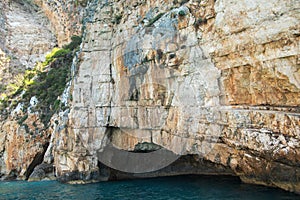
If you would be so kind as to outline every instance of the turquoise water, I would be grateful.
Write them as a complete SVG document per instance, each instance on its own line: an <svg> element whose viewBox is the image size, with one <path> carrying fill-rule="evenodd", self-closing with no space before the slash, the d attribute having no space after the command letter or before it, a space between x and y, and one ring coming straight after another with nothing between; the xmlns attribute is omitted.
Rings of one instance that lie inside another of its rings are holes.
<svg viewBox="0 0 300 200"><path fill-rule="evenodd" d="M260 200L269 199L274 200L281 199L285 200L300 199L300 196L277 189L251 185L241 183L237 178L231 177L207 176L181 176L177 177L157 178L150 179L132 180L125 181L107 182L85 185L67 185L54 181L32 182L0 182L0 199L53 199L57 200L62 199L76 199L80 200L97 199L101 199L106 200L110 199L125 200L170 200L193 199L202 200L216 200L220 199L225 200L236 200L240 199L247 200Z"/></svg>

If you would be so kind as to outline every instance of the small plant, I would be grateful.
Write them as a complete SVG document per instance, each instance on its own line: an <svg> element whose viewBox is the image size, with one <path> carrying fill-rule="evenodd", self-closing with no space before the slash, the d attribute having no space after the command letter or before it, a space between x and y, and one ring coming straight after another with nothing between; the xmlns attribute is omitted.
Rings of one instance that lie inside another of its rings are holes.
<svg viewBox="0 0 300 200"><path fill-rule="evenodd" d="M80 0L75 0L75 6L79 6L79 5L83 7L86 7L88 2L88 0L84 0L78 1Z"/></svg>
<svg viewBox="0 0 300 200"><path fill-rule="evenodd" d="M55 59L54 55L60 50L59 48L55 48L53 49L52 49L51 53L47 54L45 58L45 60L42 64L44 68L46 66L49 65L49 63L50 63Z"/></svg>
<svg viewBox="0 0 300 200"><path fill-rule="evenodd" d="M159 13L158 15L151 19L147 25L146 26L146 27L150 27L151 26L165 14L166 13Z"/></svg>
<svg viewBox="0 0 300 200"><path fill-rule="evenodd" d="M121 15L123 14L118 14L120 15L115 15L114 20L113 18L113 23L116 24L120 24L121 21L123 16Z"/></svg>
<svg viewBox="0 0 300 200"><path fill-rule="evenodd" d="M198 18L196 22L197 24L201 24L204 23L205 20L202 18Z"/></svg>
<svg viewBox="0 0 300 200"><path fill-rule="evenodd" d="M180 17L182 17L186 15L185 11L184 10L180 10L179 13L178 13Z"/></svg>
<svg viewBox="0 0 300 200"><path fill-rule="evenodd" d="M200 17L200 18L197 19L194 24L195 29L198 30L200 26L208 22L207 21L207 20Z"/></svg>
<svg viewBox="0 0 300 200"><path fill-rule="evenodd" d="M54 102L53 109L56 111L60 108L61 102L60 100L55 100Z"/></svg>
<svg viewBox="0 0 300 200"><path fill-rule="evenodd" d="M71 42L67 45L66 45L62 48L66 50L67 49L68 49L72 51L73 50L74 50L79 47L79 46L82 42L82 38L80 36L74 35L71 37Z"/></svg>
<svg viewBox="0 0 300 200"><path fill-rule="evenodd" d="M27 124L22 124L22 125L24 128L26 132L26 133L30 133L31 135L31 133Z"/></svg>
<svg viewBox="0 0 300 200"><path fill-rule="evenodd" d="M19 126L20 124L21 126L28 117L28 115L25 115L19 119L18 122Z"/></svg>

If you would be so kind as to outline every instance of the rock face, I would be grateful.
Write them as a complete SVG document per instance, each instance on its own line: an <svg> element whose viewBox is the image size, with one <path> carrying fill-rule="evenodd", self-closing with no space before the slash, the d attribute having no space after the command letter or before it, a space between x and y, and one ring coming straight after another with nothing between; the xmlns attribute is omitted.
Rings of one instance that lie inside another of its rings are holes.
<svg viewBox="0 0 300 200"><path fill-rule="evenodd" d="M31 175L29 176L28 181L33 181L50 180L55 180L55 178L53 172L53 165L51 164L43 163L35 167L35 168Z"/></svg>
<svg viewBox="0 0 300 200"><path fill-rule="evenodd" d="M17 83L22 84L26 75L25 70L34 68L37 62L41 62L45 60L45 54L49 52L55 47L62 46L71 41L71 36L76 35L80 38L83 13L87 1L56 1L22 0L16 1L4 0L0 2L0 44L0 92L1 96L0 109L0 117L1 121L0 126L0 179L22 179L37 180L47 178L53 179L53 162L51 134L56 127L54 116L51 127L43 124L43 115L49 113L33 113L31 109L36 107L37 102L42 100L35 97L29 98L30 102L23 99L25 91L15 94L9 87L13 84ZM59 62L56 56L56 63L52 65L56 68L63 67L60 65L66 65L66 58L63 62ZM27 110L26 103L32 107ZM35 83L35 79L26 86ZM57 80L62 80L62 74ZM53 105L49 105L49 109L53 108ZM29 88L23 87L28 92ZM68 60L72 61L71 55ZM50 67L46 67L48 71Z"/></svg>
<svg viewBox="0 0 300 200"><path fill-rule="evenodd" d="M70 42L71 36L76 35L81 35L81 32L83 16L84 11L87 4L87 0L75 0L77 1L71 0L32 0L39 6L50 21L52 26L53 30L56 34L57 41L59 46L61 46Z"/></svg>
<svg viewBox="0 0 300 200"><path fill-rule="evenodd" d="M7 29L6 42L6 48L7 46L15 57L20 61L23 66L30 67L34 67L35 63L44 59L45 53L52 49L55 46L56 40L53 34L49 29L48 20L42 14L38 14L36 10L30 9L17 3L12 2L9 6L8 12L6 14L6 25Z"/></svg>
<svg viewBox="0 0 300 200"><path fill-rule="evenodd" d="M56 44L56 40L53 33L51 32L47 18L42 13L38 13L38 8L32 4L23 4L13 1L4 0L0 4L1 11L0 16L0 22L1 26L0 31L0 74L1 78L0 83L0 87L1 99L3 93L10 83L14 83L19 75L29 68L33 68L37 62L43 61L46 53L50 51Z"/></svg>
<svg viewBox="0 0 300 200"><path fill-rule="evenodd" d="M35 166L43 162L45 152L49 144L49 138L50 134L46 131L34 132L30 132L27 130L33 130L41 125L39 125L38 115L30 115L23 124L27 125L20 125L18 122L11 118L1 123L0 140L0 179L25 179L29 177L33 170ZM37 124L34 127L35 122Z"/></svg>
<svg viewBox="0 0 300 200"><path fill-rule="evenodd" d="M56 40L54 35L50 30L49 24L47 19L42 13L38 13L38 8L29 2L5 1L0 2L1 11L0 16L1 25L0 34L0 72L1 78L0 82L1 90L1 104L4 97L8 95L5 91L9 84L18 81L16 75L21 74L28 68L33 68L36 63L44 60L45 54L53 48L56 44ZM23 112L20 105L15 110L10 113L5 107L1 112L0 135L0 179L6 179L25 178L29 176L35 165L41 163L46 149L49 143L49 137L48 130L37 132L30 132L27 130L35 130L41 127L41 123L36 114L29 114L23 121L29 125L24 126L19 124L15 117Z"/></svg>
<svg viewBox="0 0 300 200"><path fill-rule="evenodd" d="M300 193L300 140L300 113L299 20L299 0L281 1L276 0L262 1L240 1L212 0L190 1L92 1L89 8L90 16L85 25L85 33L76 73L73 83L71 110L65 128L55 134L54 159L58 179L69 182L76 181L90 182L100 180L103 168L99 154L105 152L105 148L109 143L122 150L134 151L137 145L145 143L155 144L180 156L197 155L207 162L213 163L211 172L216 174L229 173L237 175L245 182L273 186ZM226 170L216 170L221 164ZM114 166L121 171L120 166Z"/></svg>
<svg viewBox="0 0 300 200"><path fill-rule="evenodd" d="M58 45L62 46L83 28L83 41L78 58L74 60L73 76L70 98L70 112L63 112L52 119L54 126L44 132L34 136L26 135L26 127L21 127L14 121L3 121L0 133L0 177L26 177L33 181L42 179L50 175L53 161L58 180L71 183L86 183L103 180L112 180L125 178L163 176L182 174L227 174L239 176L244 182L277 187L290 191L300 193L300 61L299 47L300 25L299 1L259 0L248 1L244 0L201 0L118 1L110 0L75 1L63 0L45 1L35 0L50 21L57 38ZM3 35L11 34L12 39L20 36L16 31L24 19L30 18L28 25L35 25L28 29L36 30L37 17L31 16L17 4L12 2L13 10L0 9L0 41L3 52L0 52L0 64L6 67L10 65L4 48L11 50ZM54 36L46 29L38 33L37 38L49 38L44 44L52 44ZM21 55L33 55L21 45L28 44L21 42L16 50ZM39 54L48 48L41 45L36 48ZM32 115L26 120L32 125L36 116ZM6 1L0 2L1 6L8 5ZM86 15L82 14L86 6Z"/></svg>

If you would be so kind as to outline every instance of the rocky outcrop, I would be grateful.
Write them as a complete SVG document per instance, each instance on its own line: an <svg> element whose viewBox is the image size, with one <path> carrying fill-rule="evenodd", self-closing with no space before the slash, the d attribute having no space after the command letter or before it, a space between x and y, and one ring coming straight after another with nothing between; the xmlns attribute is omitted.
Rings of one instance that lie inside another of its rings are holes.
<svg viewBox="0 0 300 200"><path fill-rule="evenodd" d="M46 131L37 113L28 112L22 105L25 103L16 94L13 100L5 102L7 97L11 92L9 87L13 83L20 82L26 69L33 69L37 62L42 62L45 58L45 54L51 50L56 44L56 39L50 28L47 18L39 10L39 8L29 1L0 1L1 12L0 17L1 28L0 31L0 74L1 78L0 82L1 90L1 110L0 115L1 119L0 128L0 179L24 179L28 178L35 166L41 163L48 145L51 131L51 127ZM19 101L16 105L11 105Z"/></svg>
<svg viewBox="0 0 300 200"><path fill-rule="evenodd" d="M38 133L30 132L41 125L37 115L31 114L24 120L28 126L20 125L13 120L13 115L1 124L0 139L0 178L28 178L32 181L52 178L53 161L58 180L71 183L87 183L96 181L184 174L226 174L239 176L244 182L277 187L300 194L300 88L299 33L300 27L299 0L282 1L274 0L264 1L228 0L128 1L101 0L83 1L60 0L48 1L34 0L50 21L57 38L58 47L69 42L72 35L79 35L84 29L84 36L80 51L72 66L72 86L68 85L61 99L62 103L70 99L70 108L52 118L52 126ZM50 33L48 25L36 10L32 14L25 9L36 9L12 1L10 5L5 1L0 3L4 9L0 9L0 41L1 45L0 58L1 70L11 66L12 60L8 55L15 55L25 66L38 60L42 54L55 45L54 36ZM8 80L8 76L1 71L2 75ZM21 26L25 20L28 26ZM23 36L27 32L26 42ZM13 48L12 44L17 44L17 48Z"/></svg>
<svg viewBox="0 0 300 200"><path fill-rule="evenodd" d="M31 174L28 179L28 181L33 182L33 181L50 180L55 180L55 177L53 173L54 169L52 164L42 163L34 168L34 170Z"/></svg>
<svg viewBox="0 0 300 200"><path fill-rule="evenodd" d="M6 0L1 2L0 7L1 5L0 21L1 25L0 34L1 32L0 41L0 72L1 78L0 82L1 86L1 95L9 84L15 82L18 74L23 74L26 69L35 67L36 62L42 62L45 58L45 54L51 50L56 44L56 39L50 29L48 21L43 14L38 12L38 8L32 4L21 3L24 1L10 1Z"/></svg>
<svg viewBox="0 0 300 200"><path fill-rule="evenodd" d="M86 23L85 35L77 69L73 84L71 109L67 126L55 135L54 150L54 158L57 175L61 180L72 182L81 181L88 182L100 180L102 167L99 163L107 145L111 144L120 150L133 151L137 145L145 143L157 145L179 156L197 155L207 162L215 163L211 167L216 174L222 174L217 170L217 164L223 166L246 182L278 187L300 193L299 176L299 154L300 118L299 101L300 97L299 56L299 1L239 1L214 0L190 1L92 1L89 8L94 14ZM110 152L110 159L118 155ZM114 167L121 171L122 165Z"/></svg>
<svg viewBox="0 0 300 200"><path fill-rule="evenodd" d="M13 119L7 120L1 123L0 140L1 147L0 150L0 174L2 174L2 179L27 179L32 172L35 166L43 162L44 155L49 144L49 133L45 130L41 131L37 115L30 115L21 126L18 122ZM31 131L33 130L38 130L35 132Z"/></svg>
<svg viewBox="0 0 300 200"><path fill-rule="evenodd" d="M21 0L15 1L5 0L0 2L1 11L0 14L0 22L1 26L0 33L0 73L1 77L0 84L1 99L0 106L0 116L1 120L0 137L0 179L24 179L35 180L47 178L53 179L53 167L52 142L51 134L56 128L55 116L49 125L50 117L62 106L61 99L57 99L64 89L66 83L70 77L69 72L75 50L81 42L81 30L83 11L87 1L55 1ZM45 54L50 52L56 46L65 47L61 50L55 49L47 57L45 62Z"/></svg>
<svg viewBox="0 0 300 200"><path fill-rule="evenodd" d="M84 12L87 5L88 0L53 0L32 0L39 6L50 21L52 26L53 30L56 34L57 41L59 46L65 45L71 41L71 36L76 35L81 35L82 23Z"/></svg>
<svg viewBox="0 0 300 200"><path fill-rule="evenodd" d="M48 21L43 14L38 14L38 8L30 8L30 5L27 6L12 2L8 5L8 9L6 15L6 26L7 30L5 47L8 48L12 55L12 57L15 56L15 59L19 61L23 66L27 67L32 67L38 62L44 60L45 54L51 50L56 44L56 40L48 25Z"/></svg>

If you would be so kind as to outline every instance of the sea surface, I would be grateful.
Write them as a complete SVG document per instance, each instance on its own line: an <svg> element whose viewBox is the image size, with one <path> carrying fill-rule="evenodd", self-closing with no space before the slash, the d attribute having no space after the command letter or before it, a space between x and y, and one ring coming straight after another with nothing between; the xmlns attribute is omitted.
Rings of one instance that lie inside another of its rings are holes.
<svg viewBox="0 0 300 200"><path fill-rule="evenodd" d="M275 200L280 199L287 200L300 199L300 196L278 189L271 188L246 184L241 183L239 179L235 177L221 176L205 176L189 175L183 176L145 179L120 181L104 182L94 184L82 185L70 185L64 184L54 181L30 182L19 181L11 182L0 182L0 199L10 199L14 200L19 199L43 199L64 200L68 199L77 200L101 199L106 200L110 199L125 200L180 200L184 199L193 200L220 200Z"/></svg>

